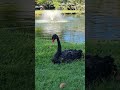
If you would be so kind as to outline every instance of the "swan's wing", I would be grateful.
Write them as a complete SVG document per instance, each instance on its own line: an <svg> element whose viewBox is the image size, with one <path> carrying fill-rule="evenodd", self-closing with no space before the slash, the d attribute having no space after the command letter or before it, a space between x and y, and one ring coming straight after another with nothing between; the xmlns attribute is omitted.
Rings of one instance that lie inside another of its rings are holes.
<svg viewBox="0 0 120 90"><path fill-rule="evenodd" d="M64 50L63 52L62 50L61 58L68 59L79 59L82 55L82 51L80 50Z"/></svg>
<svg viewBox="0 0 120 90"><path fill-rule="evenodd" d="M69 59L72 58L72 52L68 50L66 50L62 52L61 57L61 58L65 59Z"/></svg>

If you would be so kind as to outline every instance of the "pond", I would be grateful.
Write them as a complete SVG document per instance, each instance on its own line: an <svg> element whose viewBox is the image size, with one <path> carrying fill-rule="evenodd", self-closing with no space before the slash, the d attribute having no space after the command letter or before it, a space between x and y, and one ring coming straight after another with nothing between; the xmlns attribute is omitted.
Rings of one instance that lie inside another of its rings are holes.
<svg viewBox="0 0 120 90"><path fill-rule="evenodd" d="M59 35L60 39L66 42L79 43L84 43L85 41L85 16L68 15L62 15L63 19L62 17L62 20L48 21L41 19L43 18L42 14L41 16L35 19L35 21L36 35L38 36L45 39L51 39L51 37L54 33L55 34ZM40 32L39 30L40 28Z"/></svg>

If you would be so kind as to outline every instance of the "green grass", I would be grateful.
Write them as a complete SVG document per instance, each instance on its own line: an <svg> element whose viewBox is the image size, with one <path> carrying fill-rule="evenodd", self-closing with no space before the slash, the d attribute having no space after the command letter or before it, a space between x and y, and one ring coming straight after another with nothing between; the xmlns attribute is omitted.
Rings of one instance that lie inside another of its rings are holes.
<svg viewBox="0 0 120 90"><path fill-rule="evenodd" d="M120 81L117 81L113 79L114 80L107 80L109 81L104 80L103 83L102 83L98 86L94 86L94 90L120 90ZM93 90L93 89L92 88L92 90Z"/></svg>
<svg viewBox="0 0 120 90"><path fill-rule="evenodd" d="M36 36L35 41L35 64L36 62L35 69L35 82L36 90L60 90L59 86L62 82L67 84L63 90L85 90L85 64L84 59L80 60L81 61L76 61L69 64L63 64L57 65L52 63L51 60L56 51L57 47L57 43L54 44L50 41L52 40L41 39L41 38ZM63 51L65 49L82 49L84 52L85 45L83 44L76 44L61 42L62 43L62 47Z"/></svg>
<svg viewBox="0 0 120 90"><path fill-rule="evenodd" d="M120 90L120 81L115 79L116 78L112 78L108 80L103 80L102 83L97 84L99 83L97 82L90 85L88 85L90 86L85 89L88 90Z"/></svg>
<svg viewBox="0 0 120 90"><path fill-rule="evenodd" d="M34 33L29 33L25 31L23 30L25 29L18 30L12 29L8 30L8 29L1 28L0 33L0 66L0 90L29 90L34 88L34 70ZM25 30L27 30L26 27ZM31 30L30 27L29 30Z"/></svg>
<svg viewBox="0 0 120 90"><path fill-rule="evenodd" d="M120 43L119 41L109 40L103 40L95 41L97 40L93 40L89 42L88 40L86 43L86 53L88 53L94 55L98 54L99 55L102 57L107 56L105 55L110 55L114 58L115 62L116 66L117 64L118 73L120 73L120 51L119 47ZM103 80L103 82L98 85L97 83L93 83L93 84L89 86L89 89L87 87L87 90L116 90L120 90L120 86L119 83L120 85L120 80L116 80L116 78L112 78L108 80Z"/></svg>
<svg viewBox="0 0 120 90"><path fill-rule="evenodd" d="M115 60L116 65L119 67L120 67L120 63L119 58L120 60L120 54L119 56L120 52L120 51L119 47L120 43L119 41L109 40L103 40L95 41L97 40L93 40L89 42L88 40L86 43L86 52L90 54L96 55L97 54L101 56L102 57L103 57L107 55L111 55Z"/></svg>

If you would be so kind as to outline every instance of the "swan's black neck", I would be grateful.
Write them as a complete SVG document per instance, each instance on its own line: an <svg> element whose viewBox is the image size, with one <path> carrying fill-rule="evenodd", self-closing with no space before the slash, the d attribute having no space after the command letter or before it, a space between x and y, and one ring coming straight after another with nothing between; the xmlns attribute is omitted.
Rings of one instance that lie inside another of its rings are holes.
<svg viewBox="0 0 120 90"><path fill-rule="evenodd" d="M58 48L57 52L60 52L61 54L61 44L59 38L57 38Z"/></svg>

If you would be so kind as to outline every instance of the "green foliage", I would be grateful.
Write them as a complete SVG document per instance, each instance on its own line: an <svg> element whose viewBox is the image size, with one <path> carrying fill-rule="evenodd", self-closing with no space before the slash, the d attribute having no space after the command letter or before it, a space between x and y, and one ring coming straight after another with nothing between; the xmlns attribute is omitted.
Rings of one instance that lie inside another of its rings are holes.
<svg viewBox="0 0 120 90"><path fill-rule="evenodd" d="M72 7L73 8L75 8L77 10L82 10L80 9L84 10L84 8L83 8L85 4L85 0L37 0L35 1L39 4L41 4L45 3L43 4L47 3L51 5L54 5L55 7L55 9L59 9L60 7L60 5L63 10L68 10L66 9L71 7L70 4L71 5L75 5L73 6ZM62 5L63 4L65 5Z"/></svg>
<svg viewBox="0 0 120 90"><path fill-rule="evenodd" d="M60 2L57 1L59 0L54 0L52 1L54 6L55 6L55 9L58 9L59 8Z"/></svg>
<svg viewBox="0 0 120 90"><path fill-rule="evenodd" d="M42 4L46 2L46 0L36 0L34 1L38 4Z"/></svg>

